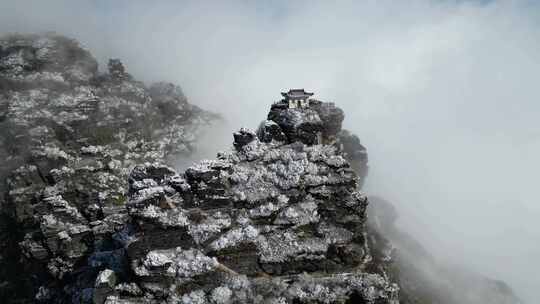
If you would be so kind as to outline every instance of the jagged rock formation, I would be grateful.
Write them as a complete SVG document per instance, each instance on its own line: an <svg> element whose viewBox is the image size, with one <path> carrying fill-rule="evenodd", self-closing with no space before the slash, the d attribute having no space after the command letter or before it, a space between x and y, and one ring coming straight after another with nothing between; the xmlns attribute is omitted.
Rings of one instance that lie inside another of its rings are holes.
<svg viewBox="0 0 540 304"><path fill-rule="evenodd" d="M171 303L398 303L398 286L390 282L383 269L374 267L365 227L367 198L357 190L359 178L343 156L340 144L304 144L295 137L286 140L281 134L297 134L304 124L300 119L294 126L278 121L262 123L258 138L254 132L244 129L234 134L235 150L228 153L221 153L216 160L203 161L180 174L165 166L150 164L136 167L130 176L130 194L127 207L131 221L125 244L133 276L130 280L110 289L106 303L166 302ZM302 116L307 109L282 109L282 114L273 106L270 117ZM340 126L330 131L326 129L325 139L337 138L341 130ZM311 119L318 119L317 111L309 108ZM126 285L135 287L132 292L125 292ZM303 129L302 134L310 133Z"/></svg>
<svg viewBox="0 0 540 304"><path fill-rule="evenodd" d="M296 108L290 108L285 99L273 104L268 115L268 120L273 122L280 126L283 133L289 142L299 141L305 144L330 144L334 142L341 128L344 117L343 111L332 103L327 103L313 99L309 99L309 107L300 109Z"/></svg>
<svg viewBox="0 0 540 304"><path fill-rule="evenodd" d="M51 35L11 35L0 39L0 174L1 181L0 258L0 298L13 302L28 301L84 302L91 297L93 285L98 272L105 267L118 269L116 276L122 280L123 254L122 241L115 239L116 233L123 228L129 217L125 208L127 197L127 178L130 171L136 164L147 161L164 161L175 156L192 153L198 132L205 126L216 120L217 116L189 104L179 87L166 83L157 83L148 87L128 74L118 59L110 60L107 73L100 73L95 59L75 41L61 36ZM110 282L96 285L96 290L100 290ZM101 273L99 277L106 281L111 277Z"/></svg>
<svg viewBox="0 0 540 304"><path fill-rule="evenodd" d="M257 134L261 142L269 142L273 140L281 142L287 141L292 142L298 141L308 145L317 144L321 144L336 145L344 156L351 164L359 176L359 186L361 189L368 172L368 160L366 148L360 142L359 138L350 132L341 128L342 123L345 117L343 111L333 103L328 103L313 99L309 99L309 106L305 108L290 108L286 100L282 99L272 105L267 120L263 121L259 127Z"/></svg>

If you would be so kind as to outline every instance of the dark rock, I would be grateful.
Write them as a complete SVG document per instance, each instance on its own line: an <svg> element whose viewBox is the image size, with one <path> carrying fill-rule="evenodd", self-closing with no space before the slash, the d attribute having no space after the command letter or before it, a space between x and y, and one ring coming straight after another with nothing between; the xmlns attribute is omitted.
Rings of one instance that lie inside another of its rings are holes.
<svg viewBox="0 0 540 304"><path fill-rule="evenodd" d="M302 109L297 109L283 108L275 104L273 104L267 119L273 121L279 125L286 136L289 142L299 141L305 144L310 145L317 144L322 142L322 134L324 127L324 125L317 112L310 108Z"/></svg>
<svg viewBox="0 0 540 304"><path fill-rule="evenodd" d="M150 96L152 100L153 109L157 109L154 114L157 119L161 119L168 120L182 118L187 113L199 111L201 110L188 103L187 99L180 87L169 83L160 82L152 84L149 88Z"/></svg>
<svg viewBox="0 0 540 304"><path fill-rule="evenodd" d="M314 109L318 114L324 125L323 132L323 137L326 138L327 142L333 142L337 136L341 130L342 123L344 119L344 113L342 109L336 107L334 103L329 103L311 99L310 102L310 108Z"/></svg>
<svg viewBox="0 0 540 304"><path fill-rule="evenodd" d="M240 149L246 145L253 141L257 138L255 133L245 128L241 128L237 133L236 131L233 135L234 139L234 146L238 149Z"/></svg>
<svg viewBox="0 0 540 304"><path fill-rule="evenodd" d="M41 35L13 35L0 38L0 157L0 198L0 296L9 295L9 303L30 303L37 299L50 303L92 301L95 280L99 272L105 268L114 270L118 279L125 279L129 271L124 247L129 243L130 220L125 205L129 191L137 191L139 186L128 183L129 170L139 163L162 161L180 155L189 155L194 149L199 131L219 117L189 104L177 86L161 83L147 87L130 76L117 58L108 62L109 73L98 74L97 60L76 41L54 34ZM171 179L171 187L180 190L184 185L180 179L169 176L172 171L166 167L149 165L139 172L138 180Z"/></svg>
<svg viewBox="0 0 540 304"><path fill-rule="evenodd" d="M121 59L109 59L108 64L108 72L112 79L116 80L120 80L127 79L131 77L126 71L124 66L120 60Z"/></svg>
<svg viewBox="0 0 540 304"><path fill-rule="evenodd" d="M114 271L108 269L100 271L96 279L93 292L93 303L98 304L103 304L108 295L112 294L117 280Z"/></svg>
<svg viewBox="0 0 540 304"><path fill-rule="evenodd" d="M351 163L352 168L356 171L359 176L360 180L360 187L362 187L367 176L369 168L368 165L368 156L366 148L360 143L360 140L357 136L346 130L341 130L338 134L336 143L343 152L344 157Z"/></svg>
<svg viewBox="0 0 540 304"><path fill-rule="evenodd" d="M260 126L258 134L261 141L268 142L272 139L274 133L280 138L279 131L282 131L290 142L299 141L307 145L320 144L331 144L335 142L341 130L342 123L344 119L344 112L333 103L324 102L310 98L308 107L292 108L288 107L286 101L283 100L272 105L267 121ZM277 124L280 130L274 126L268 122L273 122Z"/></svg>
<svg viewBox="0 0 540 304"><path fill-rule="evenodd" d="M258 137L261 142L269 143L273 140L280 142L283 142L287 140L287 138L281 129L281 127L275 122L271 120L264 120L260 125L257 134Z"/></svg>
<svg viewBox="0 0 540 304"><path fill-rule="evenodd" d="M280 301L284 303L311 303L319 301L330 303L344 303L352 301L367 303L397 303L398 287L386 279L385 273L373 274L362 272L372 260L365 229L367 198L357 191L358 179L337 147L330 145L308 145L298 142L261 142L246 130L239 139L249 138L233 152L221 154L218 160L204 161L189 168L181 175L168 171L166 176L179 176L186 185L178 191L171 186L173 180L159 173L152 178L146 173L157 165L135 168L130 176L132 187L127 206L135 227L128 250L131 267L135 277L128 283L140 286L142 294L138 296L113 295L108 301L122 301L135 304L141 298L184 302L213 303L219 299L229 302L247 303Z"/></svg>

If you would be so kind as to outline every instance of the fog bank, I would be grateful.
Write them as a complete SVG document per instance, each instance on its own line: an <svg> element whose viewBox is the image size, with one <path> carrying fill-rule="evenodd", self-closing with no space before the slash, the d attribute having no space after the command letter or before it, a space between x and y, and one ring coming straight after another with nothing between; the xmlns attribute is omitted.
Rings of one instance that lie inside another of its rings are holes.
<svg viewBox="0 0 540 304"><path fill-rule="evenodd" d="M147 81L166 80L180 84L191 102L207 109L223 113L233 128L244 126L255 128L266 115L270 103L279 98L279 91L292 87L302 87L316 92L316 98L334 102L346 111L345 126L359 135L370 155L370 171L365 190L394 202L401 213L400 225L420 239L435 256L457 262L491 277L507 281L528 304L539 300L534 290L540 285L540 230L536 180L540 171L540 121L540 92L538 88L540 65L540 5L532 1L341 1L334 3L320 1L230 2L168 1L153 2L141 1L4 1L0 1L0 28L3 33L55 31L78 39L103 61L110 57L120 57L134 76Z"/></svg>

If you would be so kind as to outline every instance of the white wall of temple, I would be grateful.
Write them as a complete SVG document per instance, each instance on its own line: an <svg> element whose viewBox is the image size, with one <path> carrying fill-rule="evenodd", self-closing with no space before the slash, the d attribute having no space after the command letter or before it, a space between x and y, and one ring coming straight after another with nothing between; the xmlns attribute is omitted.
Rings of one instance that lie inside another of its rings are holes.
<svg viewBox="0 0 540 304"><path fill-rule="evenodd" d="M289 108L308 108L310 103L308 99L289 99L288 102Z"/></svg>

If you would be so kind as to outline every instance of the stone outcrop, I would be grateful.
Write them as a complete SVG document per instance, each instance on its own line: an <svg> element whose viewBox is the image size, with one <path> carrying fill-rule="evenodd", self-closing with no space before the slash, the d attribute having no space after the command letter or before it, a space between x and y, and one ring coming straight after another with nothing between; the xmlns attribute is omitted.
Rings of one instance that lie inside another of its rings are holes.
<svg viewBox="0 0 540 304"><path fill-rule="evenodd" d="M143 293L138 295L123 295L119 292L108 297L107 303L136 303L142 299L149 302L216 303L397 303L398 289L381 271L370 272L372 260L365 227L367 198L357 190L358 177L335 145L306 145L299 142L262 142L256 138L231 152L220 154L217 159L204 161L189 168L181 175L170 168L156 164L148 164L135 167L130 177L130 194L127 206L133 224L126 245L131 268L135 276L127 284L136 284ZM252 134L244 129L243 134Z"/></svg>
<svg viewBox="0 0 540 304"><path fill-rule="evenodd" d="M29 36L16 35L0 39L0 67L2 143L1 148L4 199L1 203L3 221L0 232L2 296L11 302L72 303L147 303L151 302L216 303L354 303L397 303L398 287L389 281L383 272L370 272L372 260L365 230L367 198L357 191L360 179L343 156L343 148L347 143L341 129L343 112L332 104L314 101L312 108L291 110L272 107L268 118L255 133L245 128L234 134L233 151L219 154L217 159L200 162L180 174L165 165L172 157L189 154L194 148L197 131L219 117L189 104L179 88L166 82L147 86L135 80L118 59L109 60L107 73L99 73L95 59L75 41L55 35Z"/></svg>
<svg viewBox="0 0 540 304"><path fill-rule="evenodd" d="M127 208L131 221L125 239L125 246L133 277L118 286L136 286L136 294L117 290L107 297L106 303L170 302L175 303L398 303L398 286L389 281L384 269L375 267L365 227L367 198L358 191L360 179L344 156L348 156L358 164L366 164L365 150L356 137L341 129L342 111L332 104L314 101L314 108L291 109L274 104L266 121L262 123L257 133L244 128L233 134L235 150L218 154L217 159L201 161L180 174L171 168L156 163L137 166L130 175ZM326 145L312 141L314 135L322 131ZM314 120L319 125L313 129L308 128ZM350 153L344 154L345 147Z"/></svg>
<svg viewBox="0 0 540 304"><path fill-rule="evenodd" d="M330 144L334 142L338 134L341 130L341 125L344 119L344 115L343 111L332 103L328 103L320 101L314 99L310 99L308 108L289 108L286 101L282 100L272 105L267 119L278 125L288 141L293 142L298 141L308 145L317 144ZM272 131L272 124L263 123L260 128L259 134L264 131L267 134L274 134L281 138L280 132ZM268 138L260 138L264 141L268 141Z"/></svg>
<svg viewBox="0 0 540 304"><path fill-rule="evenodd" d="M127 200L128 174L136 164L147 161L166 161L177 156L190 154L195 149L198 132L218 119L217 115L202 110L188 103L179 87L166 83L158 83L147 86L131 77L118 59L110 60L107 73L98 73L98 64L91 54L75 41L58 35L13 35L0 38L0 189L0 298L15 302L87 302L92 300L92 290L102 294L93 298L103 298L113 281L125 279L129 271L125 258L123 232L129 219L125 205ZM106 268L112 271L114 276L103 272ZM96 283L96 277L104 279L103 283Z"/></svg>

